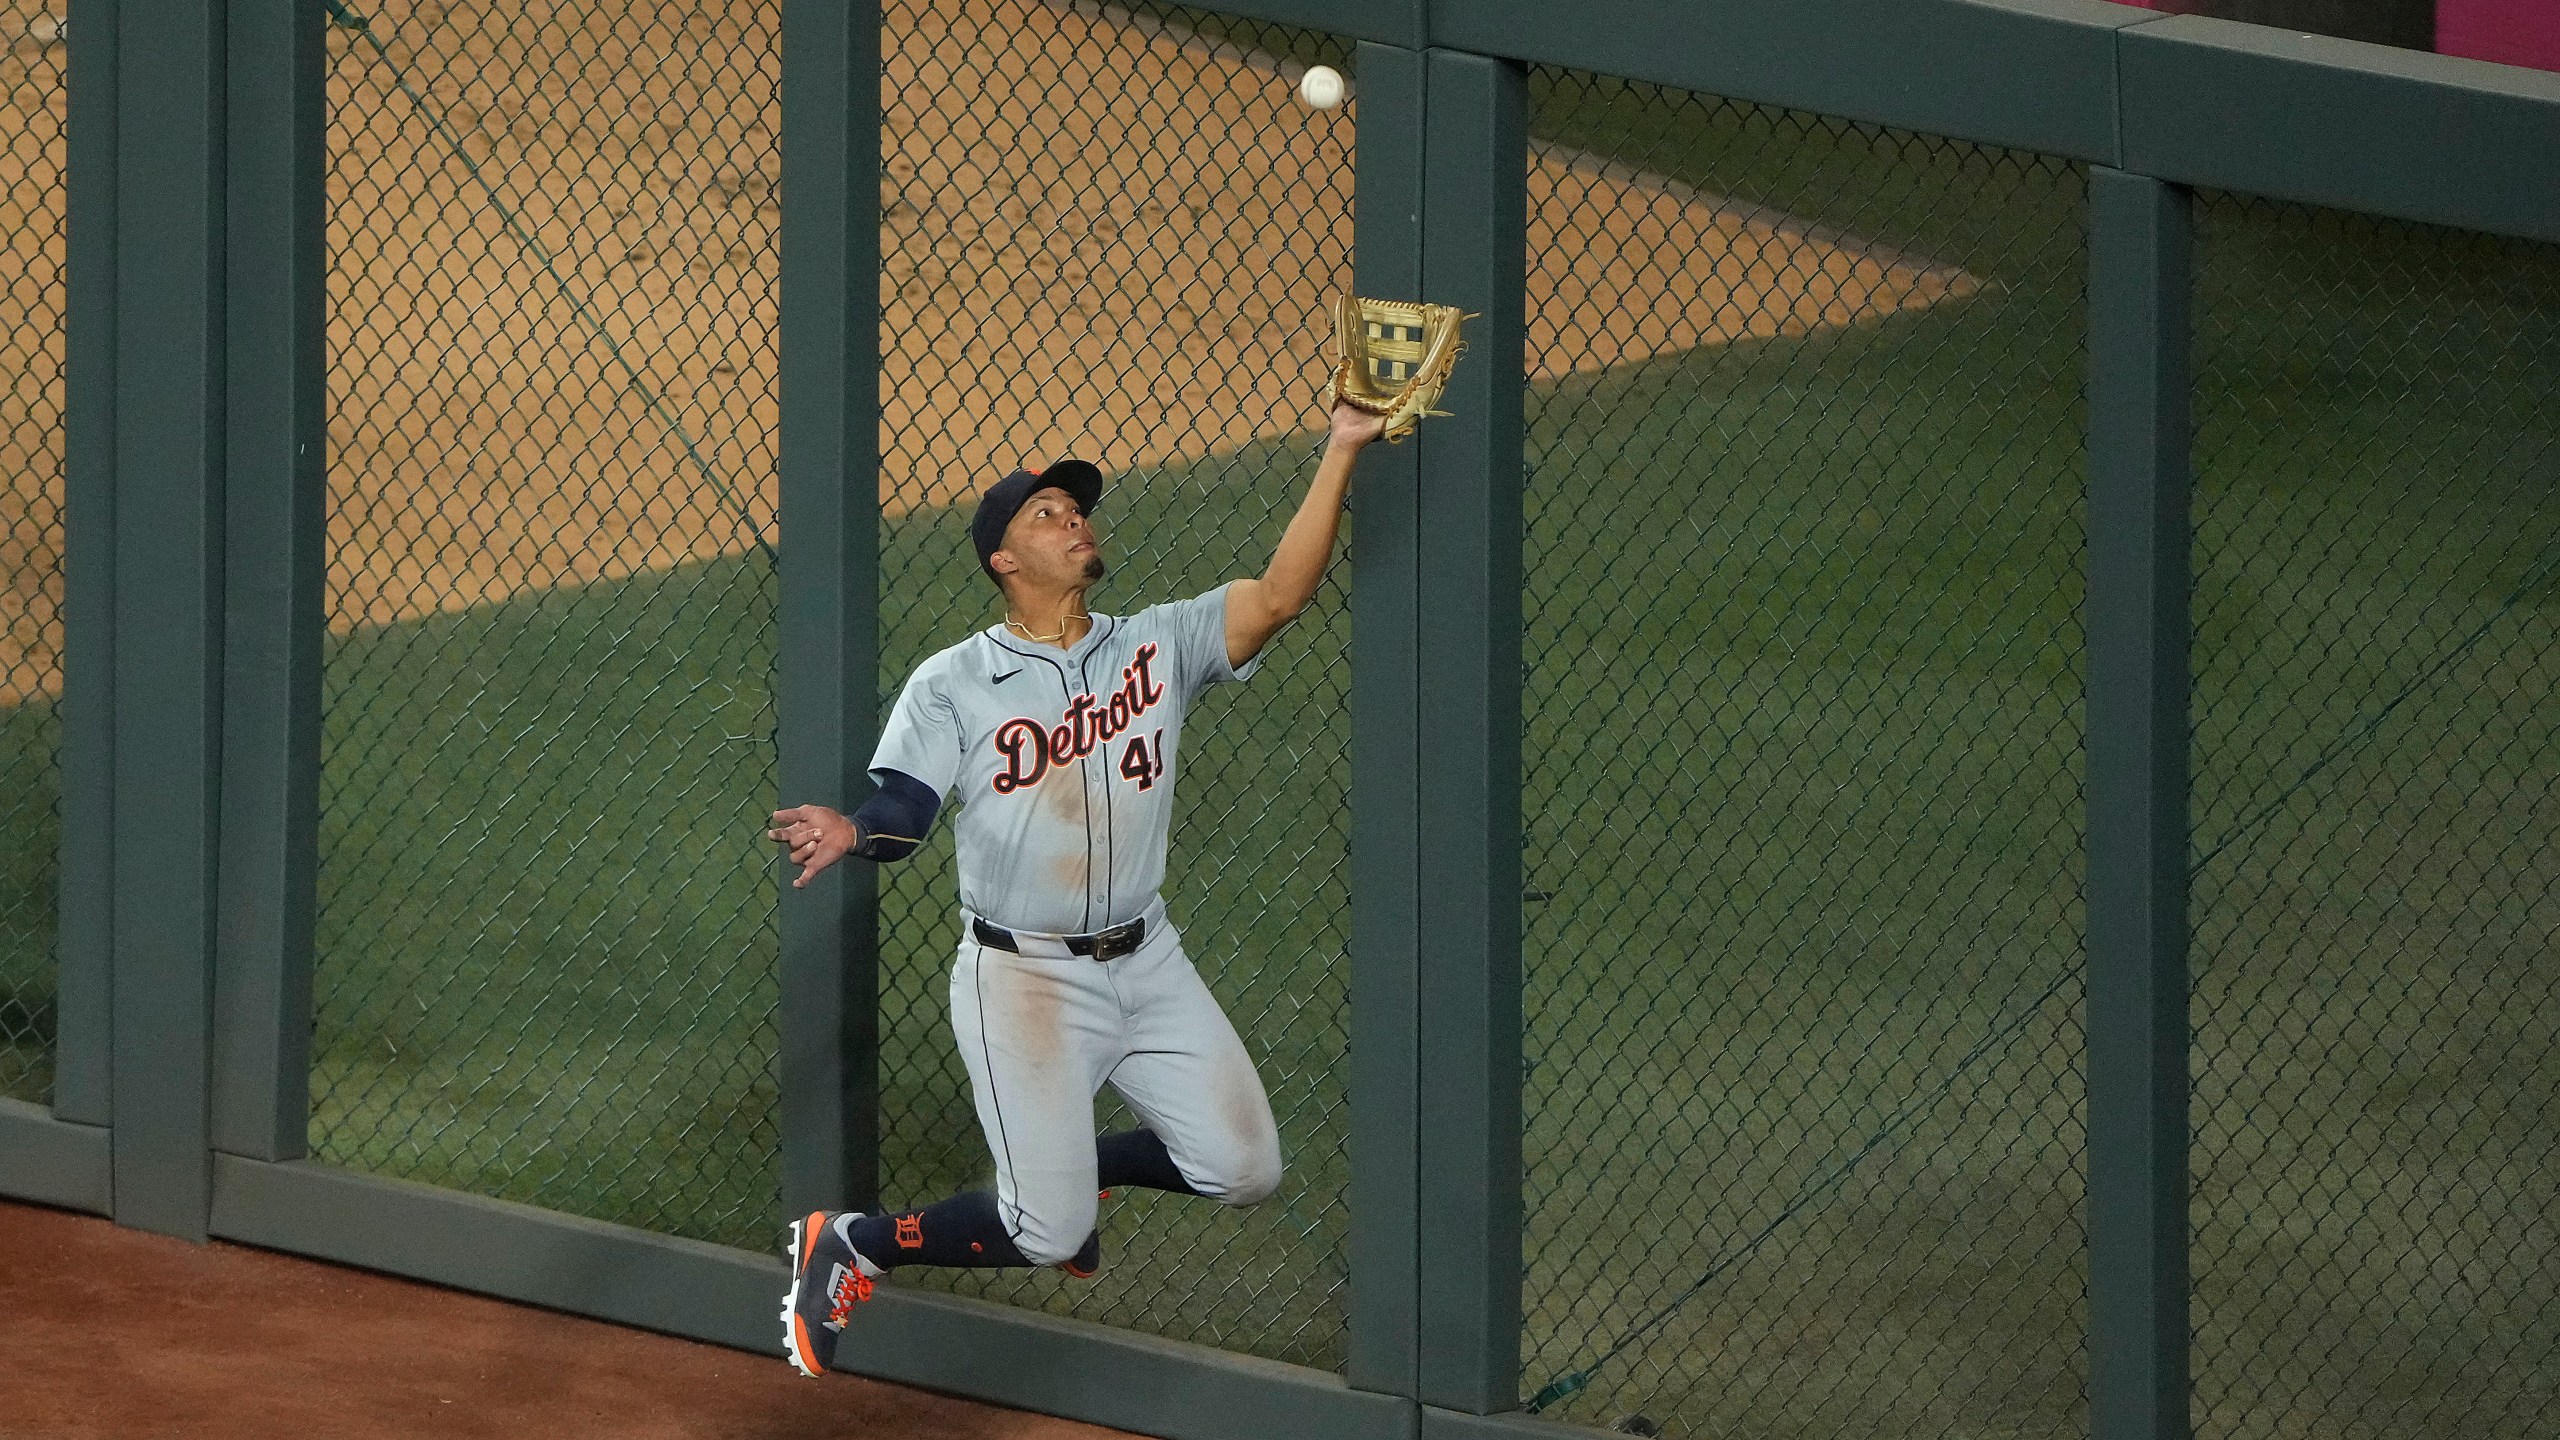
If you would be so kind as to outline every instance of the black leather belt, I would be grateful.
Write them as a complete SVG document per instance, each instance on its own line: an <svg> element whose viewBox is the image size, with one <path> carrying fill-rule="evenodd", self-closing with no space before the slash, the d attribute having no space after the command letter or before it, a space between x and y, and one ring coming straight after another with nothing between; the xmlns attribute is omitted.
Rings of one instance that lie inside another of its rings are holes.
<svg viewBox="0 0 2560 1440"><path fill-rule="evenodd" d="M1145 918L1141 917L1093 934L1058 937L1072 954L1107 961L1135 952L1142 945L1145 935ZM1019 954L1020 948L1012 932L980 918L972 917L973 934L981 944Z"/></svg>

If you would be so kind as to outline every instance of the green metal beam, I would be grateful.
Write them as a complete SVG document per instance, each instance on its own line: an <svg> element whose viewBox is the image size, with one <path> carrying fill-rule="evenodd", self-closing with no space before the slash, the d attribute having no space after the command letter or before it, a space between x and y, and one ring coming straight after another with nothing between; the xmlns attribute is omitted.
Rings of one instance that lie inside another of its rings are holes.
<svg viewBox="0 0 2560 1440"><path fill-rule="evenodd" d="M1228 14L1365 41L1418 50L1424 43L1426 0L1228 0L1224 3L1204 7Z"/></svg>
<svg viewBox="0 0 2560 1440"><path fill-rule="evenodd" d="M118 1222L200 1241L204 1237L209 1191L208 1059L215 922L223 611L224 238L223 151L226 123L224 16L219 6L129 2L117 10L118 85L114 473L116 503L113 860L113 1151Z"/></svg>
<svg viewBox="0 0 2560 1440"><path fill-rule="evenodd" d="M780 801L852 808L863 795L877 721L878 230L880 11L876 3L788 0L783 9L780 265L779 444L780 572L776 686ZM876 875L868 864L838 864L804 891L788 888L789 867L776 862L781 888L781 1117L785 1211L872 1205L878 1196Z"/></svg>
<svg viewBox="0 0 2560 1440"><path fill-rule="evenodd" d="M1519 1413L1473 1415L1425 1406L1421 1412L1420 1440L1573 1440L1610 1433L1570 1423Z"/></svg>
<svg viewBox="0 0 2560 1440"><path fill-rule="evenodd" d="M2127 32L2122 43L2123 168L2173 181L2548 241L2560 236L2560 74L2181 15Z"/></svg>
<svg viewBox="0 0 2560 1440"><path fill-rule="evenodd" d="M2560 74L2195 16L2168 16L2102 0L1593 0L1567 7L1531 0L1431 0L1426 38L1429 45L1612 74L1728 97L2095 162L2176 181L2544 240L2560 240L2560 136Z"/></svg>
<svg viewBox="0 0 2560 1440"><path fill-rule="evenodd" d="M2188 1432L2188 929L2190 198L2182 188L2100 167L2090 174L2089 576L2086 607L2087 1069L2090 1402L2093 1440L2183 1440Z"/></svg>
<svg viewBox="0 0 2560 1440"><path fill-rule="evenodd" d="M1428 57L1421 299L1475 311L1463 359L1442 402L1453 417L1428 421L1415 442L1419 450L1419 855L1420 1103L1420 1399L1461 1411L1505 1410L1518 1405L1521 1263L1520 773L1526 177L1525 75L1510 62L1435 50Z"/></svg>
<svg viewBox="0 0 2560 1440"><path fill-rule="evenodd" d="M298 0L230 0L225 313L225 615L218 938L212 1087L216 1146L263 1159L295 1159L307 1149L308 1062L316 888L325 538L324 10Z"/></svg>
<svg viewBox="0 0 2560 1440"><path fill-rule="evenodd" d="M59 1120L40 1107L0 1099L0 1196L103 1215L111 1204L108 1130Z"/></svg>
<svg viewBox="0 0 2560 1440"><path fill-rule="evenodd" d="M1350 1202L1350 1383L1363 1389L1412 1396L1419 1382L1420 1073L1417 1007L1422 789L1418 446L1373 446L1362 455L1352 497L1352 849ZM1354 59L1362 87L1356 148L1354 290L1363 295L1412 298L1422 291L1425 59L1418 51L1363 43Z"/></svg>
<svg viewBox="0 0 2560 1440"><path fill-rule="evenodd" d="M1542 0L1431 0L1431 45L1601 72L1714 94L2060 155L2108 161L2115 149L2114 67L2116 31L2158 18L2143 10L2096 0L1592 0L1565 6Z"/></svg>
<svg viewBox="0 0 2560 1440"><path fill-rule="evenodd" d="M778 1307L788 1279L779 1255L755 1254L306 1162L266 1163L226 1155L217 1158L213 1230L226 1238L733 1347L760 1355L784 1376ZM1361 1393L1323 1372L891 1284L858 1310L840 1350L858 1373L1177 1440L1413 1440L1415 1416L1410 1400Z"/></svg>
<svg viewBox="0 0 2560 1440"><path fill-rule="evenodd" d="M113 890L105 883L113 860L114 746L116 241L118 116L116 0L72 0L67 16L84 40L69 50L66 200L65 464L62 724L58 764L61 826L57 903L54 1113L64 1120L103 1127L111 1118Z"/></svg>
<svg viewBox="0 0 2560 1440"><path fill-rule="evenodd" d="M1410 1399L1352 1388L1338 1375L960 1297L884 1287L847 1328L845 1353L859 1353L865 1374L1105 1426L1182 1440L1414 1440L1417 1410Z"/></svg>

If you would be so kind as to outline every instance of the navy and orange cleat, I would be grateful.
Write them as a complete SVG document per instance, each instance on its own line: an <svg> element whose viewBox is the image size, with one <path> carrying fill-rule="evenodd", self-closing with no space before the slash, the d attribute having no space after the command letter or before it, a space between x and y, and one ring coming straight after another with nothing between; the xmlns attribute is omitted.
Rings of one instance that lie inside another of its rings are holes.
<svg viewBox="0 0 2560 1440"><path fill-rule="evenodd" d="M793 1226L790 1247L793 1280L780 1316L786 1327L785 1350L796 1370L813 1378L831 1368L838 1340L854 1306L871 1298L876 1283L849 1242L841 1238L835 1223L842 1212L814 1211Z"/></svg>
<svg viewBox="0 0 2560 1440"><path fill-rule="evenodd" d="M1075 1255L1056 1264L1055 1268L1076 1279L1087 1280L1094 1278L1100 1270L1100 1241L1098 1230L1091 1234Z"/></svg>

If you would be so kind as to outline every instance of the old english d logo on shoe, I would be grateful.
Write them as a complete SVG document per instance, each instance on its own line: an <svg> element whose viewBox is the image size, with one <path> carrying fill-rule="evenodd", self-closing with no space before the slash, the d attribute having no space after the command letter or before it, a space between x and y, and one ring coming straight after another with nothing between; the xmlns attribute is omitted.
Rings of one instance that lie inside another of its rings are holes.
<svg viewBox="0 0 2560 1440"><path fill-rule="evenodd" d="M901 1249L919 1249L923 1246L920 1215L912 1214L897 1217L895 1224L895 1242Z"/></svg>

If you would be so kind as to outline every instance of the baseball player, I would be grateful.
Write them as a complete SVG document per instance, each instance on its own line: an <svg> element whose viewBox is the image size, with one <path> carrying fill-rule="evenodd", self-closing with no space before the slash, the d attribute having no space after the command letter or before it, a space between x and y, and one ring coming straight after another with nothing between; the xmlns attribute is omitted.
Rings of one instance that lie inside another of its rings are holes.
<svg viewBox="0 0 2560 1440"><path fill-rule="evenodd" d="M1008 475L981 495L971 533L982 569L1004 595L1005 619L924 661L906 682L869 766L878 790L849 816L819 804L776 810L769 834L801 868L795 888L850 854L884 864L912 854L945 804L955 800L961 919L949 1010L995 1167L995 1186L890 1215L815 1210L791 1227L792 1284L782 1311L790 1360L808 1376L830 1369L849 1312L897 1265L1056 1266L1083 1277L1098 1269L1097 1191L1139 1185L1247 1207L1275 1191L1282 1165L1274 1118L1251 1058L1186 956L1160 894L1185 713L1206 686L1249 677L1270 637L1308 606L1332 554L1354 459L1381 431L1380 417L1336 404L1321 466L1263 575L1121 617L1088 613L1084 596L1106 571L1091 519L1104 478L1079 459ZM1106 1081L1124 1097L1144 1128L1095 1137L1092 1101Z"/></svg>

